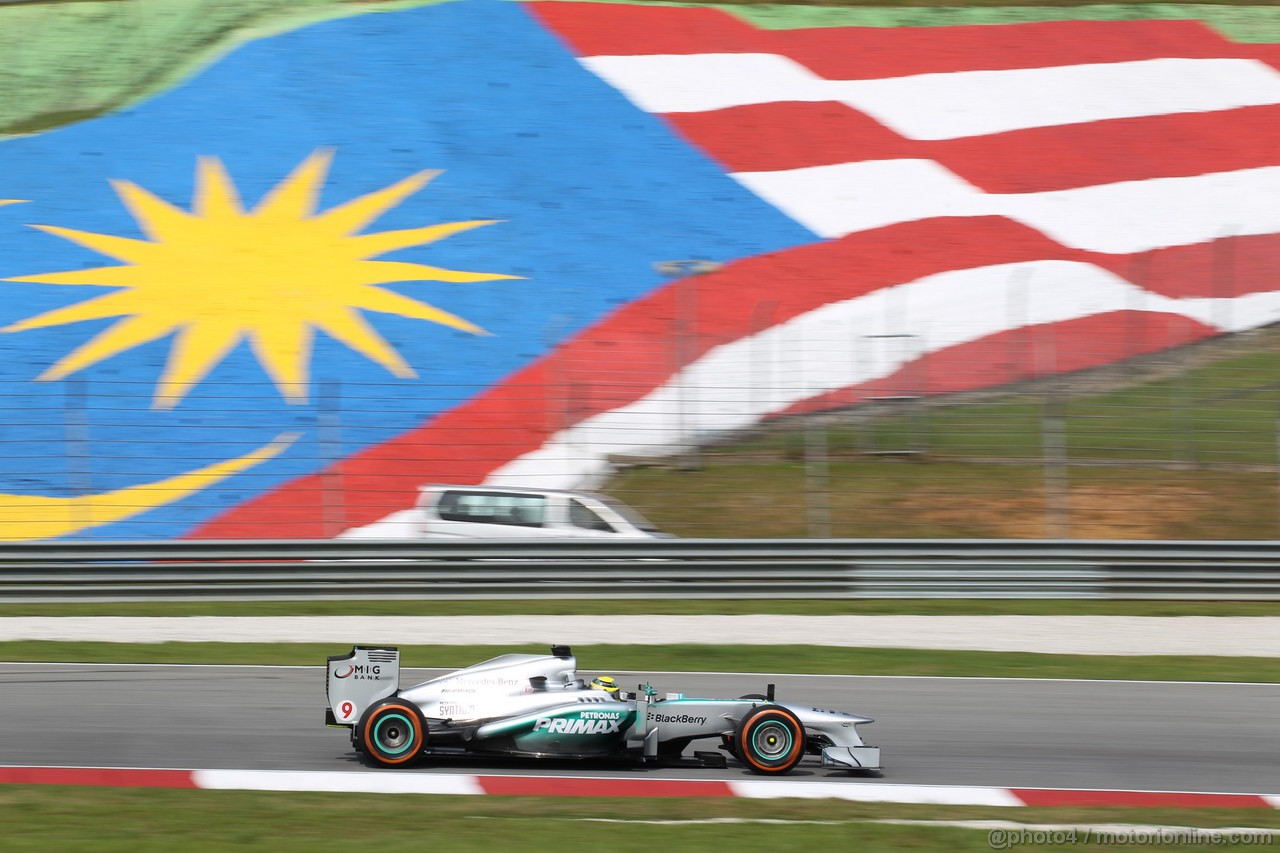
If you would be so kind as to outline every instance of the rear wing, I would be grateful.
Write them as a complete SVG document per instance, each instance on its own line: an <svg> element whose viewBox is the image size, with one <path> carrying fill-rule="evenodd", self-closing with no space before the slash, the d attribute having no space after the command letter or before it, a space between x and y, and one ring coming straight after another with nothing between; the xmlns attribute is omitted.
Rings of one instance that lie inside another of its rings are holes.
<svg viewBox="0 0 1280 853"><path fill-rule="evenodd" d="M328 657L326 692L328 702L326 725L351 726L357 723L366 709L379 700L393 695L399 690L399 651L396 647L355 646L349 654Z"/></svg>

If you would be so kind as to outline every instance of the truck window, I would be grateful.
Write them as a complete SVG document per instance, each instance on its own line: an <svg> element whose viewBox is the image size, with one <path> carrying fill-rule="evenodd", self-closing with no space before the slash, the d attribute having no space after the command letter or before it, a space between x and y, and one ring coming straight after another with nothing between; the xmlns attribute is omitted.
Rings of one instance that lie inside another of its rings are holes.
<svg viewBox="0 0 1280 853"><path fill-rule="evenodd" d="M443 493L436 505L436 512L442 520L462 522L500 524L529 527L541 527L544 521L546 498L539 495L520 495L489 492L470 492L451 491Z"/></svg>
<svg viewBox="0 0 1280 853"><path fill-rule="evenodd" d="M609 532L614 532L614 528L590 508L577 499L571 499L569 509L569 519L572 525L591 530Z"/></svg>

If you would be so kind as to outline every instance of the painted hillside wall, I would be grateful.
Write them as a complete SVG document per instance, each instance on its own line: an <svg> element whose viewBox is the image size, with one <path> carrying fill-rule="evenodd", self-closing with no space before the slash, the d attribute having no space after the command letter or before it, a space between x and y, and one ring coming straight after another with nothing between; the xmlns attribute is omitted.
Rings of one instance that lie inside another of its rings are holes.
<svg viewBox="0 0 1280 853"><path fill-rule="evenodd" d="M590 486L608 475L610 454L663 454L785 414L848 406L905 387L936 395L1087 367L1279 321L1280 51L1272 44L1276 9L1094 6L1085 11L874 10L481 0L436 3L222 2L0 6L0 530L0 539L329 537L404 509L427 481Z"/></svg>

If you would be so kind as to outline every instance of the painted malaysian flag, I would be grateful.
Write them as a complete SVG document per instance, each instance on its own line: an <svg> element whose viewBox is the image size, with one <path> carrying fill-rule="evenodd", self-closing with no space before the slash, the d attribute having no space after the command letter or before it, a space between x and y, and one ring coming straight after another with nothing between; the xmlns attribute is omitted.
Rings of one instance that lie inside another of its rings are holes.
<svg viewBox="0 0 1280 853"><path fill-rule="evenodd" d="M1272 272L1280 258L1280 80L1271 46L1234 44L1198 21L1063 21L999 26L765 29L720 9L546 2L528 5L592 73L722 166L734 180L814 234L810 244L728 262L723 269L662 287L620 308L496 386L391 443L372 448L342 466L369 493L405 474L406 459L419 465L403 482L448 481L578 486L607 473L609 454L654 454L790 412L844 405L896 388L936 394L1089 367L1280 319L1280 289ZM296 503L313 481L259 501L204 530L202 536L245 532L235 522L257 512L301 522ZM574 395L559 417L511 422L545 388L566 380ZM670 337L683 312L696 317L683 362L653 344ZM463 443L493 451L454 457L448 449Z"/></svg>
<svg viewBox="0 0 1280 853"><path fill-rule="evenodd" d="M934 395L1093 366L1280 319L1280 290L1271 273L1280 257L1280 80L1273 46L1235 43L1198 21L1075 21L923 27L849 27L834 11L473 0L389 11L343 5L343 16L211 53L198 70L118 112L0 143L0 313L0 434L0 538L324 537L394 515L428 482L592 485L608 474L611 454L660 455L788 413L827 409L902 390ZM716 261L716 271L674 278L653 268L659 260Z"/></svg>

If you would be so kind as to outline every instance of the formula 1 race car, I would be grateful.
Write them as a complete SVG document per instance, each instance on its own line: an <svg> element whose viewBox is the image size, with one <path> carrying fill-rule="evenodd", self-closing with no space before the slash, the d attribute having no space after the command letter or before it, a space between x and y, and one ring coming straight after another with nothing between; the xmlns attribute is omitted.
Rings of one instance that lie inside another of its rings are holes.
<svg viewBox="0 0 1280 853"><path fill-rule="evenodd" d="M550 655L506 654L402 690L399 686L399 651L390 647L355 646L351 653L328 658L326 724L349 728L354 748L379 766L404 767L427 755L467 754L545 758L628 758L641 762L679 763L691 742L716 738L722 751L695 752L694 759L706 766L727 767L726 752L760 775L787 773L808 753L820 755L823 767L853 770L879 770L879 748L865 745L856 727L873 721L867 717L787 702L774 702L772 684L765 693L733 699L689 698L681 694L658 695L647 683L631 694L611 685L595 690L577 675L576 660L567 646L553 646Z"/></svg>

